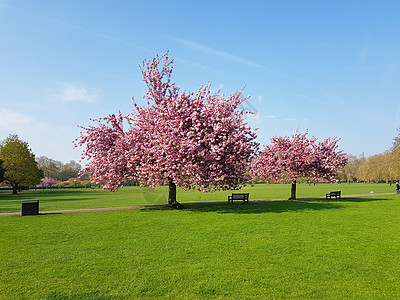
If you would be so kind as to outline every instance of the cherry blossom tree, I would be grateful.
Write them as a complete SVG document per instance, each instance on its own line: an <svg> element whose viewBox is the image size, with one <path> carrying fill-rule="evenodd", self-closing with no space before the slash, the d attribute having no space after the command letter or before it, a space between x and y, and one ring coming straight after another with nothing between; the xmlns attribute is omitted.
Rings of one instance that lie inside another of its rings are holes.
<svg viewBox="0 0 400 300"><path fill-rule="evenodd" d="M148 90L144 97L148 102L148 107L141 107L134 102L134 111L129 116L112 115L96 120L97 125L83 128L86 133L82 133L77 145L85 145L83 156L91 161L82 173L89 173L94 181L103 185L105 189L114 190L122 185L127 180L136 180L143 186L156 186L168 184L169 188L168 205L176 209L182 206L176 201L176 186L208 192L219 190L238 189L249 179L248 173L250 163L259 146L255 141L256 136L243 120L243 111L236 109L246 98L242 97L242 92L235 93L226 97L218 92L212 94L210 83L202 87L196 92L181 91L171 82L172 66L173 60L169 60L168 53L161 57L156 56L153 60L144 60L140 68Z"/></svg>
<svg viewBox="0 0 400 300"><path fill-rule="evenodd" d="M335 177L338 169L344 167L347 161L346 156L340 151L336 151L337 147L338 139L334 138L328 138L319 143L315 137L307 138L308 132L300 133L298 129L293 136L277 137L271 138L271 145L265 147L261 152L257 158L253 160L250 173L253 177L265 179L269 180L274 179L280 181L287 181L291 183L291 197L288 199L296 200L296 181L298 177L319 178L323 178L332 182L337 181Z"/></svg>
<svg viewBox="0 0 400 300"><path fill-rule="evenodd" d="M40 186L45 187L51 187L59 183L60 181L52 179L45 179L41 181Z"/></svg>

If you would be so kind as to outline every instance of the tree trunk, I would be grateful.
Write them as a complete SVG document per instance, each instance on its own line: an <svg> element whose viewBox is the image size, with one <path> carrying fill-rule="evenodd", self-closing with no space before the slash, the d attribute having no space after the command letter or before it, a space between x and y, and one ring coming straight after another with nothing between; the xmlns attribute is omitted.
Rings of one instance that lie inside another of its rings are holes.
<svg viewBox="0 0 400 300"><path fill-rule="evenodd" d="M18 185L12 185L13 190L12 194L15 195L19 194L18 193Z"/></svg>
<svg viewBox="0 0 400 300"><path fill-rule="evenodd" d="M291 186L291 198L290 196L289 200L296 200L296 180L293 180Z"/></svg>
<svg viewBox="0 0 400 300"><path fill-rule="evenodd" d="M175 209L180 209L184 207L176 200L176 186L172 179L168 178L169 191L168 198L168 207Z"/></svg>

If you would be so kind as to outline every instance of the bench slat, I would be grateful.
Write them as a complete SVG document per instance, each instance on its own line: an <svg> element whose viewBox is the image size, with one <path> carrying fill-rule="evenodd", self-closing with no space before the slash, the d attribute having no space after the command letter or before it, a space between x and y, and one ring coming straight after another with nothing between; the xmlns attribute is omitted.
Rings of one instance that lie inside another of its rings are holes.
<svg viewBox="0 0 400 300"><path fill-rule="evenodd" d="M234 200L243 200L243 202L249 202L249 193L232 193L232 195L228 196L228 203L232 202L232 204Z"/></svg>
<svg viewBox="0 0 400 300"><path fill-rule="evenodd" d="M326 194L326 199L330 198L331 200L333 196L334 197L337 199L337 198L341 198L341 191L331 191L331 192Z"/></svg>

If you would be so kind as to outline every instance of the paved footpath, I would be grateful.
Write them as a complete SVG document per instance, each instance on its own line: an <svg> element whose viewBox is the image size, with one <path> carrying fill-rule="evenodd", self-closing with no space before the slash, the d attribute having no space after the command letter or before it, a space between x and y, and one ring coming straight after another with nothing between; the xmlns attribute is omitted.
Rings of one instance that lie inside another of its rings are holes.
<svg viewBox="0 0 400 300"><path fill-rule="evenodd" d="M166 205L162 204L160 205L140 205L136 206L114 207L99 208L79 209L60 210L44 211L40 211L39 214L60 214L64 213L85 212L104 211L121 210L136 209L140 208L155 207L161 207ZM349 195L343 195L342 198L351 198L373 196L392 195L396 193L385 193L377 194L373 193L371 194ZM218 201L216 202L202 202L184 203L181 204L185 205L208 204L221 204L228 203L225 201ZM266 200L254 200L250 202L286 201L289 199L270 199ZM0 213L0 216L5 216L20 215L22 212L13 212L9 213ZM296 200L327 200L324 198L299 198Z"/></svg>

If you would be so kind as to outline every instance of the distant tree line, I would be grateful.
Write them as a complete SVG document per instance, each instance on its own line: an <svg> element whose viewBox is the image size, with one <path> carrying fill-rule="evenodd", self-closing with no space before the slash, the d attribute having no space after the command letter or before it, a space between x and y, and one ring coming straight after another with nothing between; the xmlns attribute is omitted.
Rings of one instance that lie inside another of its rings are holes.
<svg viewBox="0 0 400 300"><path fill-rule="evenodd" d="M58 181L66 181L71 178L77 178L81 169L81 165L73 160L65 164L60 161L55 160L45 156L41 156L37 159L38 167L43 171L45 179L52 179Z"/></svg>
<svg viewBox="0 0 400 300"><path fill-rule="evenodd" d="M377 182L396 182L400 180L400 128L398 128L399 134L394 140L392 148L384 153L374 155L367 158L354 156L349 156L347 165L342 170L339 175L339 179L342 181L352 182L356 181Z"/></svg>

